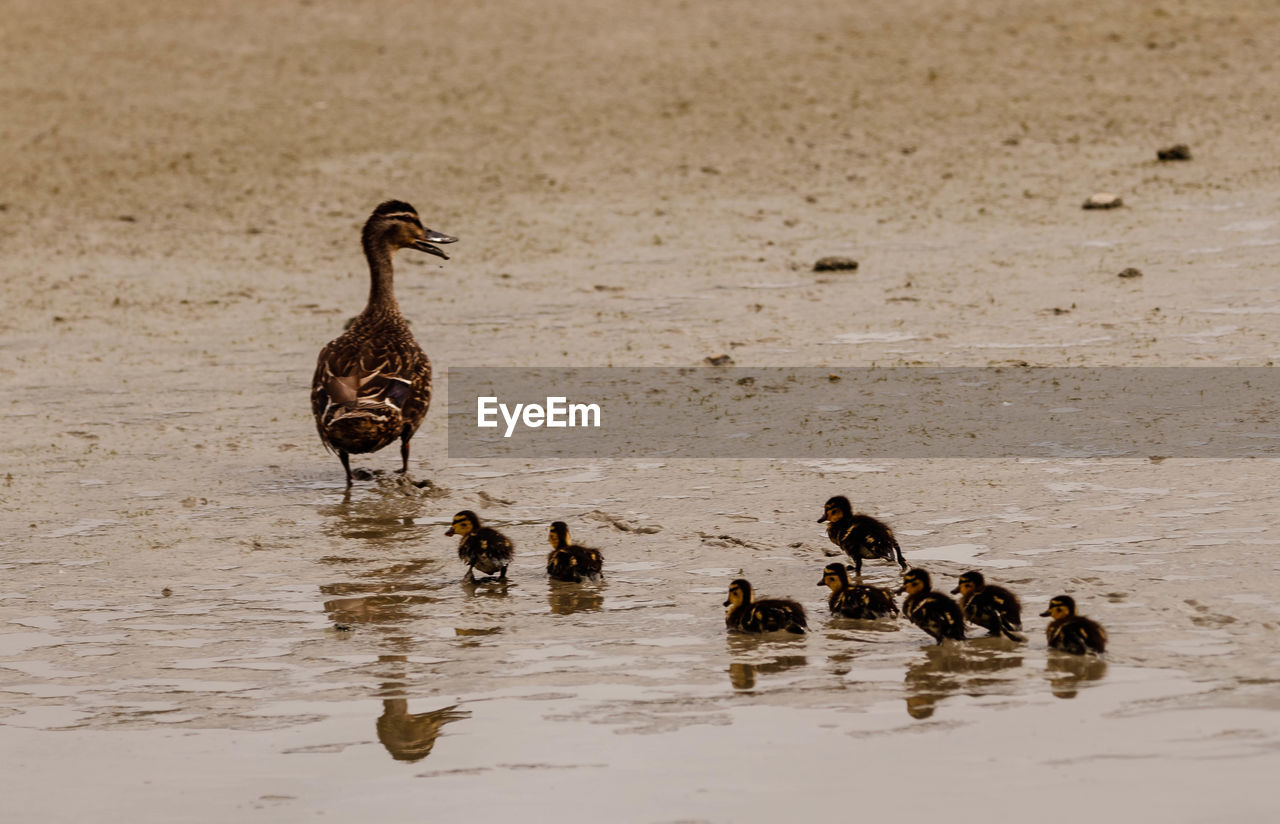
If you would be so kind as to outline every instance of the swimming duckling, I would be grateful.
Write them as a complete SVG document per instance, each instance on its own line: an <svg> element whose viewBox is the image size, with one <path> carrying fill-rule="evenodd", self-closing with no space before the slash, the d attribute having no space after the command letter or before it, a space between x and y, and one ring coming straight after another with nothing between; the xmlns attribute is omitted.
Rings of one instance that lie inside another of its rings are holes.
<svg viewBox="0 0 1280 824"><path fill-rule="evenodd" d="M1046 635L1049 647L1070 653L1080 655L1090 652L1101 653L1105 652L1107 637L1104 628L1095 621L1076 614L1076 607L1073 597L1065 595L1060 595L1052 598L1046 611L1041 613L1041 617L1049 617L1053 619L1046 628Z"/></svg>
<svg viewBox="0 0 1280 824"><path fill-rule="evenodd" d="M828 524L827 533L830 541L846 552L854 561L855 574L860 575L863 558L880 558L891 561L896 560L904 571L907 567L899 545L890 527L872 516L860 513L853 513L849 500L843 496L836 496L829 499L824 506L824 514L817 522Z"/></svg>
<svg viewBox="0 0 1280 824"><path fill-rule="evenodd" d="M737 579L731 582L724 606L729 607L726 613L726 627L731 630L762 633L782 630L801 635L807 628L807 621L804 609L799 603L786 599L768 599L753 601L751 584L744 579Z"/></svg>
<svg viewBox="0 0 1280 824"><path fill-rule="evenodd" d="M873 620L899 614L899 610L892 595L887 591L878 587L861 584L850 584L845 564L836 562L825 566L822 580L818 582L819 586L827 585L831 590L828 603L831 612L851 619Z"/></svg>
<svg viewBox="0 0 1280 824"><path fill-rule="evenodd" d="M447 255L434 244L453 243L457 238L425 228L413 206L400 200L380 203L363 226L362 242L370 270L371 286L367 305L345 333L328 343L319 354L311 391L311 407L323 446L338 455L346 473L347 486L353 484L348 455L379 451L396 440L401 440L402 473L408 472L409 442L426 415L431 399L431 366L402 315L394 293L392 256L400 248L411 248L448 259Z"/></svg>
<svg viewBox="0 0 1280 824"><path fill-rule="evenodd" d="M932 590L930 575L925 569L914 568L905 573L901 590L909 595L902 605L902 613L917 626L933 637L939 645L946 639L964 640L964 619L959 605L947 595Z"/></svg>
<svg viewBox="0 0 1280 824"><path fill-rule="evenodd" d="M478 568L488 576L499 573L496 580L505 581L507 569L513 553L513 544L506 536L491 528L481 526L478 516L473 511L465 510L454 514L451 527L446 532L447 536L461 536L458 548L458 557L469 565L464 580L475 582L474 569ZM482 582L494 579L486 578Z"/></svg>
<svg viewBox="0 0 1280 824"><path fill-rule="evenodd" d="M552 548L547 558L547 574L554 579L579 583L585 578L596 579L602 575L603 559L601 553L595 548L572 544L566 522L556 521L549 526L548 541Z"/></svg>
<svg viewBox="0 0 1280 824"><path fill-rule="evenodd" d="M1003 635L1011 640L1021 642L1027 640L1021 633L1021 606L1018 597L1004 587L986 584L983 574L977 571L969 571L959 576L957 587L952 590L952 594L960 594L959 602L963 615L968 622L985 629L992 635Z"/></svg>

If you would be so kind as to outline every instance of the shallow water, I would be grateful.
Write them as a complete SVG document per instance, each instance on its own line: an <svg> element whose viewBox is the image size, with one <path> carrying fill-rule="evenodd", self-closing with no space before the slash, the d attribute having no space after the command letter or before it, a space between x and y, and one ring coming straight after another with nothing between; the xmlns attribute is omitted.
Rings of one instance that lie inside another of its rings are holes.
<svg viewBox="0 0 1280 824"><path fill-rule="evenodd" d="M1246 820L1273 807L1252 786L1280 762L1274 497L1220 461L899 461L869 475L897 511L871 508L900 527L907 557L931 568L941 585L974 565L1024 596L1031 641L1023 646L987 637L941 648L904 622L859 623L829 618L817 580L831 550L815 518L824 493L852 477L846 463L750 462L532 466L468 464L433 474L434 492L384 476L346 493L333 466L311 454L301 475L282 466L215 477L186 477L183 462L150 460L145 480L110 480L100 467L68 468L56 487L75 496L66 513L5 540L0 671L3 739L14 754L2 783L21 819L122 821L165 809L168 820L209 820L209 810L256 821L350 813L368 820L413 821L423 803L447 820L483 820L553 807L562 820L708 821L837 811L829 786L859 788L863 810L889 813L909 799L922 812L988 802L996 792L1062 814L1099 808L1190 820ZM720 604L728 581L743 571L763 594L796 596L809 608L812 632L802 638L726 636ZM509 585L467 586L444 529L453 510L477 507L518 542ZM1057 591L1068 591L1110 631L1111 650L1103 661L1047 652L1036 614ZM607 576L600 584L549 584L542 573L544 525L555 516L605 552ZM51 800L49 775L83 775L90 791ZM686 489L639 507L631 489ZM128 786L103 811L93 789ZM867 577L890 584L895 568L871 564ZM588 472L590 485L546 485Z"/></svg>

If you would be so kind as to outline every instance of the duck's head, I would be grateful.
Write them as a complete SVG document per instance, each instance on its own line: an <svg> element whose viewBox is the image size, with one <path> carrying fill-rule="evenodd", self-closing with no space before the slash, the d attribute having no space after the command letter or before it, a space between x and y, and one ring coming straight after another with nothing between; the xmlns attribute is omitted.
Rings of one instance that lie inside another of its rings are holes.
<svg viewBox="0 0 1280 824"><path fill-rule="evenodd" d="M478 517L475 513L469 510L465 510L459 512L453 516L451 526L446 532L446 536L459 536L464 537L479 528L480 524Z"/></svg>
<svg viewBox="0 0 1280 824"><path fill-rule="evenodd" d="M567 524L562 521L557 521L550 524L548 535L548 542L553 549L569 546L570 542L569 530Z"/></svg>
<svg viewBox="0 0 1280 824"><path fill-rule="evenodd" d="M903 583L899 591L912 595L931 591L931 579L929 573L925 570L921 568L914 568L907 571L903 576Z"/></svg>
<svg viewBox="0 0 1280 824"><path fill-rule="evenodd" d="M841 563L831 563L824 568L823 578L818 582L818 586L827 585L832 591L839 591L848 587L848 574L845 564Z"/></svg>
<svg viewBox="0 0 1280 824"><path fill-rule="evenodd" d="M852 513L852 507L846 496L834 496L825 503L823 515L818 521L820 524L824 522L835 523L848 516Z"/></svg>
<svg viewBox="0 0 1280 824"><path fill-rule="evenodd" d="M977 571L969 571L959 576L958 583L956 587L952 590L952 594L972 595L981 590L985 585L985 580L983 574Z"/></svg>
<svg viewBox="0 0 1280 824"><path fill-rule="evenodd" d="M750 603L752 592L752 586L746 579L736 579L729 585L728 598L723 604L725 607L736 608L745 603Z"/></svg>
<svg viewBox="0 0 1280 824"><path fill-rule="evenodd" d="M1058 620L1075 615L1076 606L1073 597L1066 595L1060 595L1052 598L1049 603L1048 608L1045 612L1041 613L1041 617L1050 617L1054 620Z"/></svg>
<svg viewBox="0 0 1280 824"><path fill-rule="evenodd" d="M441 257L447 260L448 256L434 244L446 244L455 242L458 238L424 227L414 207L404 201L385 201L376 208L364 226L363 235L366 244L377 240L394 248L411 248Z"/></svg>

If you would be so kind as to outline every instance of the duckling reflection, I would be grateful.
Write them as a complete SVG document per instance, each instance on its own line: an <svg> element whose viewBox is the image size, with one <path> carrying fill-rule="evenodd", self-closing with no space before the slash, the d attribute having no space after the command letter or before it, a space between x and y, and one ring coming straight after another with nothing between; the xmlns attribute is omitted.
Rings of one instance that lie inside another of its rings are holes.
<svg viewBox="0 0 1280 824"><path fill-rule="evenodd" d="M549 581L548 592L548 602L551 613L559 615L569 615L580 612L598 612L603 610L604 596L602 590L604 585L584 585L554 581Z"/></svg>
<svg viewBox="0 0 1280 824"><path fill-rule="evenodd" d="M323 584L319 588L322 595L337 596L324 601L324 609L333 623L345 626L356 624L388 624L406 621L421 613L420 605L434 602L436 598L420 593L426 588L422 581L428 569L440 567L440 562L435 559L417 559L359 573L363 581ZM348 558L328 558L325 562L344 565L357 560Z"/></svg>
<svg viewBox="0 0 1280 824"><path fill-rule="evenodd" d="M1101 680L1106 675L1107 663L1105 659L1092 656L1085 657L1050 651L1046 663L1046 671L1052 694L1060 699L1070 699L1077 696L1081 682Z"/></svg>
<svg viewBox="0 0 1280 824"><path fill-rule="evenodd" d="M735 690L751 690L755 688L757 676L779 673L795 668L807 666L808 660L806 656L801 655L779 656L769 661L759 663L743 662L731 662L728 669L730 681Z"/></svg>
<svg viewBox="0 0 1280 824"><path fill-rule="evenodd" d="M926 647L923 651L926 660L910 665L905 674L906 708L909 715L917 720L932 717L938 702L951 695L962 693L975 697L1004 691L1012 686L1008 678L990 675L1023 666L1021 655L1011 655L999 649L973 645Z"/></svg>

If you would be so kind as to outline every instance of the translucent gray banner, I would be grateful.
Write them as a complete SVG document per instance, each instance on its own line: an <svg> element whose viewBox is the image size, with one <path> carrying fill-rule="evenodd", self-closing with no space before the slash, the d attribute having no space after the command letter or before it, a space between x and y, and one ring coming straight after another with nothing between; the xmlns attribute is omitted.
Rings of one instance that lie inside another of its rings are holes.
<svg viewBox="0 0 1280 824"><path fill-rule="evenodd" d="M1051 368L1047 367L939 368L896 367L876 368L465 367L448 369L448 445L451 458L925 458L948 457L1280 457L1280 370L1262 367Z"/></svg>

